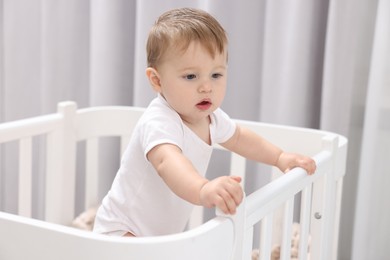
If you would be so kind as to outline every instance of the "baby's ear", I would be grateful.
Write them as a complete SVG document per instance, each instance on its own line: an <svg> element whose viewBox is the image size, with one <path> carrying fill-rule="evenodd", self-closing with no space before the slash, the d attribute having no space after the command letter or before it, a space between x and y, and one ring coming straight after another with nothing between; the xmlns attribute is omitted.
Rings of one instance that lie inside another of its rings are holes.
<svg viewBox="0 0 390 260"><path fill-rule="evenodd" d="M149 81L153 88L156 92L161 93L160 75L159 74L155 68L149 67L146 70L146 75Z"/></svg>

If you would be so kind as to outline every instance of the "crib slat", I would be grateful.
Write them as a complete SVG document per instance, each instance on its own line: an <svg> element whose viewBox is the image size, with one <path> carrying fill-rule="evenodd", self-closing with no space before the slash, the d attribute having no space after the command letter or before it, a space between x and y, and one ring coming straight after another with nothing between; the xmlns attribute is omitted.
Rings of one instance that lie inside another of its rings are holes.
<svg viewBox="0 0 390 260"><path fill-rule="evenodd" d="M312 186L313 185L309 185L302 191L301 202L300 224L300 233L299 250L298 254L300 259L305 260L303 259L307 259L308 248L309 234L310 217L311 213L310 209L311 209Z"/></svg>
<svg viewBox="0 0 390 260"><path fill-rule="evenodd" d="M199 206L195 206L191 214L191 216L188 222L187 227L190 230L195 228L199 226L203 223L203 219L204 211L203 207Z"/></svg>
<svg viewBox="0 0 390 260"><path fill-rule="evenodd" d="M270 259L271 257L271 248L272 234L273 216L273 212L265 216L261 221L260 242L260 259Z"/></svg>
<svg viewBox="0 0 390 260"><path fill-rule="evenodd" d="M86 168L85 177L86 181L85 192L85 207L86 209L92 206L96 206L98 203L98 168L99 145L98 138L91 138L86 141Z"/></svg>
<svg viewBox="0 0 390 260"><path fill-rule="evenodd" d="M321 252L321 248L323 243L323 235L322 237L323 229L323 222L321 219L323 216L322 206L323 204L324 182L324 177L313 184L312 212L311 215L311 225L310 229L312 234L311 257L315 259L320 259Z"/></svg>
<svg viewBox="0 0 390 260"><path fill-rule="evenodd" d="M122 157L123 154L128 145L129 141L130 143L131 135L122 135L120 141L120 156Z"/></svg>
<svg viewBox="0 0 390 260"><path fill-rule="evenodd" d="M284 208L283 225L283 230L281 248L281 254L280 259L282 260L286 260L290 259L291 251L291 244L292 224L293 219L294 201L294 197L293 197L286 201Z"/></svg>
<svg viewBox="0 0 390 260"><path fill-rule="evenodd" d="M230 165L230 173L231 175L240 176L242 179L241 185L244 187L245 187L245 177L246 163L246 159L238 154L233 153L231 154Z"/></svg>
<svg viewBox="0 0 390 260"><path fill-rule="evenodd" d="M250 228L246 228L244 236L243 247L243 254L241 259L251 259L252 255L251 256L253 246L254 228L252 225Z"/></svg>
<svg viewBox="0 0 390 260"><path fill-rule="evenodd" d="M329 172L326 176L327 181L326 182L325 198L326 198L324 210L324 227L325 225L324 239L325 243L323 245L323 249L324 253L323 254L324 258L322 259L330 259L331 247L333 243L332 238L333 240L333 235L334 229L332 228L334 225L334 210L336 205L335 196L335 182L333 172Z"/></svg>
<svg viewBox="0 0 390 260"><path fill-rule="evenodd" d="M32 137L20 139L19 144L19 167L18 204L18 214L27 217L31 217L31 208L32 199L31 201L32 187Z"/></svg>
<svg viewBox="0 0 390 260"><path fill-rule="evenodd" d="M337 259L337 254L339 238L339 226L340 222L341 206L342 192L343 184L343 180L344 179L340 178L337 180L336 187L335 209L334 218L333 233L333 237L332 239L333 243L332 247L333 249L331 253L331 259Z"/></svg>

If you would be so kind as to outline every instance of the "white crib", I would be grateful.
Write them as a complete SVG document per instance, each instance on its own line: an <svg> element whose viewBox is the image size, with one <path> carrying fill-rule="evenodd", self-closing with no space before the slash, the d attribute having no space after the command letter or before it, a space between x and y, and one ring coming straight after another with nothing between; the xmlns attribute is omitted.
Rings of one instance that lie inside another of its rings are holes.
<svg viewBox="0 0 390 260"><path fill-rule="evenodd" d="M156 259L180 260L189 259L204 260L251 259L252 248L259 248L261 260L270 259L275 211L282 209L281 222L276 223L282 229L281 252L280 259L290 259L292 225L293 221L294 198L300 194L300 230L299 259L303 259L322 260L337 259L337 253L339 218L343 176L345 172L347 141L344 137L336 134L317 130L282 126L236 120L240 124L250 128L286 150L307 154L315 159L318 169L314 175L309 176L300 168L294 169L247 196L235 216L225 216L218 212L216 217L201 225L179 234L158 237L130 238L110 237L68 227L75 216L76 149L78 141L86 141L85 172L85 208L98 203L98 182L97 175L99 138L107 136L120 136L122 152L129 139L132 129L144 109L132 107L96 107L77 110L75 102L63 102L58 105L58 113L0 124L0 145L17 141L19 146L18 187L18 215L0 211L0 259L139 259L143 260ZM44 218L40 220L31 218L32 204L32 187L33 141L34 136L45 136L46 153ZM232 153L230 164L232 173L241 175L245 178L245 159ZM201 217L198 209L194 214L190 226L194 227ZM253 245L254 232L260 232L260 245ZM310 253L306 250L311 236ZM259 222L260 230L254 226Z"/></svg>

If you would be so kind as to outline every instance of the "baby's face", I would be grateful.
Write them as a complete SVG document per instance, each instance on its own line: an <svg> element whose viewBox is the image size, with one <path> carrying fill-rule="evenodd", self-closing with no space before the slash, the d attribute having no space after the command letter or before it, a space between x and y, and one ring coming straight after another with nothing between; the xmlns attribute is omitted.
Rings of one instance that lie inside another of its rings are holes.
<svg viewBox="0 0 390 260"><path fill-rule="evenodd" d="M210 114L221 105L225 95L227 76L227 53L216 53L214 59L210 54L202 45L197 42L192 42L184 53L179 50L173 50L166 54L163 61L158 68L158 73L160 77L160 83L161 85L160 92L174 110L181 116L182 120L189 124L195 124L200 122L199 120L207 119Z"/></svg>

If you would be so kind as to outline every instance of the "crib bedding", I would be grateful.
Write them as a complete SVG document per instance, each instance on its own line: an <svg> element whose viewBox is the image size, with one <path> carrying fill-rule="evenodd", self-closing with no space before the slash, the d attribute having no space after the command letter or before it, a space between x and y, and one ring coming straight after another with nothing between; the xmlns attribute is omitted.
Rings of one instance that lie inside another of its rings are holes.
<svg viewBox="0 0 390 260"><path fill-rule="evenodd" d="M124 150L136 122L143 112L143 108L125 107L97 107L78 109L74 102L63 102L58 105L58 113L0 124L0 146L9 142L17 142L19 146L17 158L18 162L18 206L17 215L6 212L0 212L0 259L199 259L251 259L253 248L258 249L259 259L270 259L276 242L280 247L280 259L291 259L291 235L293 231L294 207L299 206L299 226L300 240L297 248L300 259L333 259L337 259L337 241L343 177L345 173L347 139L339 134L316 130L267 124L238 120L236 122L250 128L285 149L311 155L316 161L318 168L316 174L309 176L302 169L297 168L284 175L273 169L274 180L252 193L247 195L234 216L226 216L217 211L216 217L202 224L203 210L199 207L194 213L189 224L189 231L168 236L141 238L115 238L69 227L75 216L76 184L76 169L77 144L85 141L85 185L83 189L86 209L98 204L98 177L96 173L99 161L99 143L101 139L110 136L117 136L120 140L120 153ZM31 218L32 197L31 193L32 185L31 174L33 146L31 139L38 135L45 136L46 166L45 182L44 217L40 220ZM240 175L245 179L246 163L245 158L232 154L229 164L231 173ZM310 253L308 251L309 238L311 238ZM300 198L300 204L294 203L296 198ZM255 235L259 234L259 242L256 242ZM214 149L223 149L217 145Z"/></svg>

